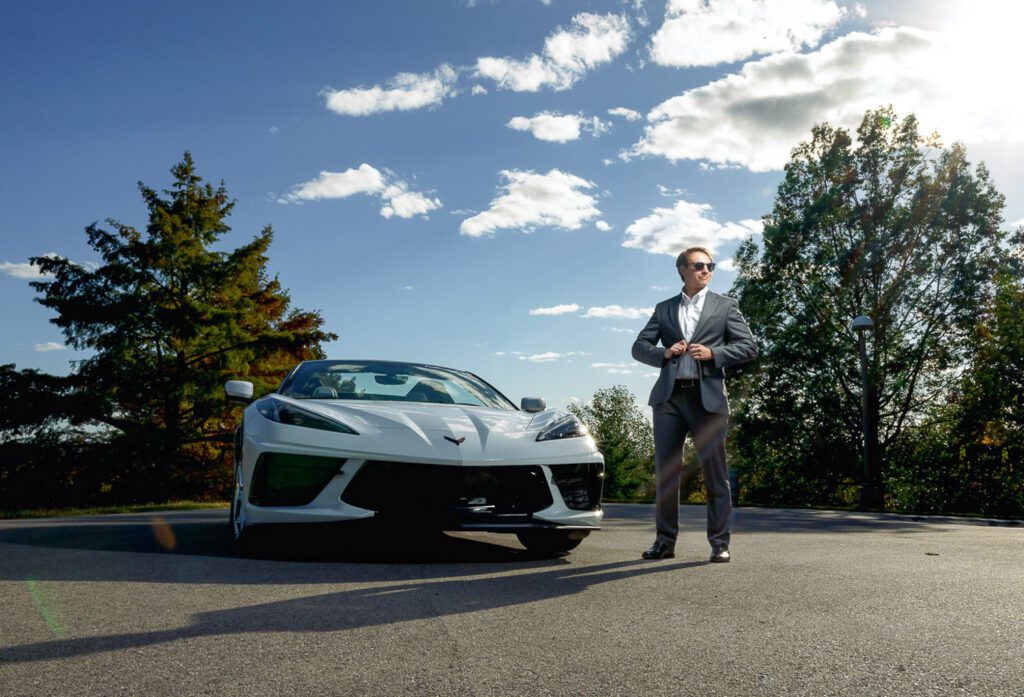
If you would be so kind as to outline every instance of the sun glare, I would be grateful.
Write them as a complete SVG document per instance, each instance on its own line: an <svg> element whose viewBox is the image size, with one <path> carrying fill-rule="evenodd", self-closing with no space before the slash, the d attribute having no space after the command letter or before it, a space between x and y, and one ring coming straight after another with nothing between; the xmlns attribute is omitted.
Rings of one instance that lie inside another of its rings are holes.
<svg viewBox="0 0 1024 697"><path fill-rule="evenodd" d="M1024 17L1024 4L984 0L980 2L959 2L946 6L943 37L939 44L934 69L937 87L941 92L950 134L969 141L1024 140L1024 132L1019 115L1024 99L1014 76L1019 60L1019 36Z"/></svg>

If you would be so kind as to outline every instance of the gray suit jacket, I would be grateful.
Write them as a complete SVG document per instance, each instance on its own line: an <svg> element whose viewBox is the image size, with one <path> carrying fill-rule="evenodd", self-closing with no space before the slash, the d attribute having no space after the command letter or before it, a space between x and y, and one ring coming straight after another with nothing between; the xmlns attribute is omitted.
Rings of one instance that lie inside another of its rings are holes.
<svg viewBox="0 0 1024 697"><path fill-rule="evenodd" d="M724 380L726 368L747 362L757 356L757 345L735 299L708 291L699 321L690 342L705 345L712 349L713 359L699 362L700 386L703 406L707 411L728 414L729 410ZM667 348L683 338L678 316L680 295L659 302L646 326L642 329L632 347L632 357L643 363L660 369L661 373L650 394L649 405L653 406L668 400L672 394L679 358L665 359L664 353Z"/></svg>

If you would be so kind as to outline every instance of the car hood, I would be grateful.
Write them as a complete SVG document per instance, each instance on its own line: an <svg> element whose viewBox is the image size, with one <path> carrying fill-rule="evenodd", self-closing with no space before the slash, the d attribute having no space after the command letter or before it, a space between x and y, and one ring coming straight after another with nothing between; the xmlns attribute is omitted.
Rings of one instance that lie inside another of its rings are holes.
<svg viewBox="0 0 1024 697"><path fill-rule="evenodd" d="M486 462L495 460L524 462L553 461L580 461L583 454L597 452L591 437L536 442L536 437L546 427L568 415L566 410L552 409L534 414L517 411L447 404L392 402L360 402L352 400L296 400L278 395L272 397L345 424L357 431L357 436L337 434L335 441L368 457L425 460L440 462ZM336 436L320 431L325 436Z"/></svg>

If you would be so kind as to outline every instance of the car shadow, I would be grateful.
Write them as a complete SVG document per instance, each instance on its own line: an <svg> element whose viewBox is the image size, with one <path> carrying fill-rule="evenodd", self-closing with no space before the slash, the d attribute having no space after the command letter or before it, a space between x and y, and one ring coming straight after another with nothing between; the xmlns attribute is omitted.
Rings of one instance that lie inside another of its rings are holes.
<svg viewBox="0 0 1024 697"><path fill-rule="evenodd" d="M206 510L11 521L0 524L0 543L77 551L160 555L167 558L167 563L124 564L120 557L93 558L89 564L7 564L0 566L0 579L23 580L29 567L34 578L57 581L183 582L245 584L276 583L284 579L302 583L390 581L471 575L507 567L509 563L536 569L570 564L565 555L539 555L523 548L514 535L447 533L431 530L406 529L365 522L265 526L249 545L236 544L228 524L227 510ZM171 562L179 556L219 558L224 564ZM287 570L290 562L304 564L301 574Z"/></svg>
<svg viewBox="0 0 1024 697"><path fill-rule="evenodd" d="M270 632L336 632L497 609L576 595L596 585L654 574L672 573L687 569L706 566L708 562L653 563L637 559L596 565L565 566L509 575L403 582L316 595L196 614L188 625L172 629L53 640L0 648L0 663L21 663L57 659L146 647L190 638Z"/></svg>
<svg viewBox="0 0 1024 697"><path fill-rule="evenodd" d="M233 541L226 510L212 509L83 517L0 521L0 542L54 548L100 551L188 555L300 562L341 562L390 564L507 563L542 559L519 546L514 535L489 535L474 540L408 527L390 527L364 522L266 526L254 544L243 547ZM918 517L881 513L865 513L825 510L742 507L735 510L733 532L744 534L883 532L897 534L941 531L954 524L992 525L993 521ZM620 532L653 531L653 507L649 504L606 504L605 529ZM703 505L681 505L680 522L683 529L703 528L706 511Z"/></svg>

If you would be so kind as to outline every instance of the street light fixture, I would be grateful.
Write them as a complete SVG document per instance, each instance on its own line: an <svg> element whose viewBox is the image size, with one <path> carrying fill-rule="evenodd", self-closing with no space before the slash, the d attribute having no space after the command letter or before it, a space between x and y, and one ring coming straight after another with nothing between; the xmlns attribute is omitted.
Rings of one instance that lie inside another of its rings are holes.
<svg viewBox="0 0 1024 697"><path fill-rule="evenodd" d="M882 503L880 493L875 475L875 464L872 456L877 437L874 419L870 416L869 405L872 400L872 387L869 377L867 360L865 332L874 330L874 321L869 317L861 315L854 318L850 326L850 330L857 332L862 386L862 407L864 462L864 483L861 495L861 505L865 508L880 508Z"/></svg>

